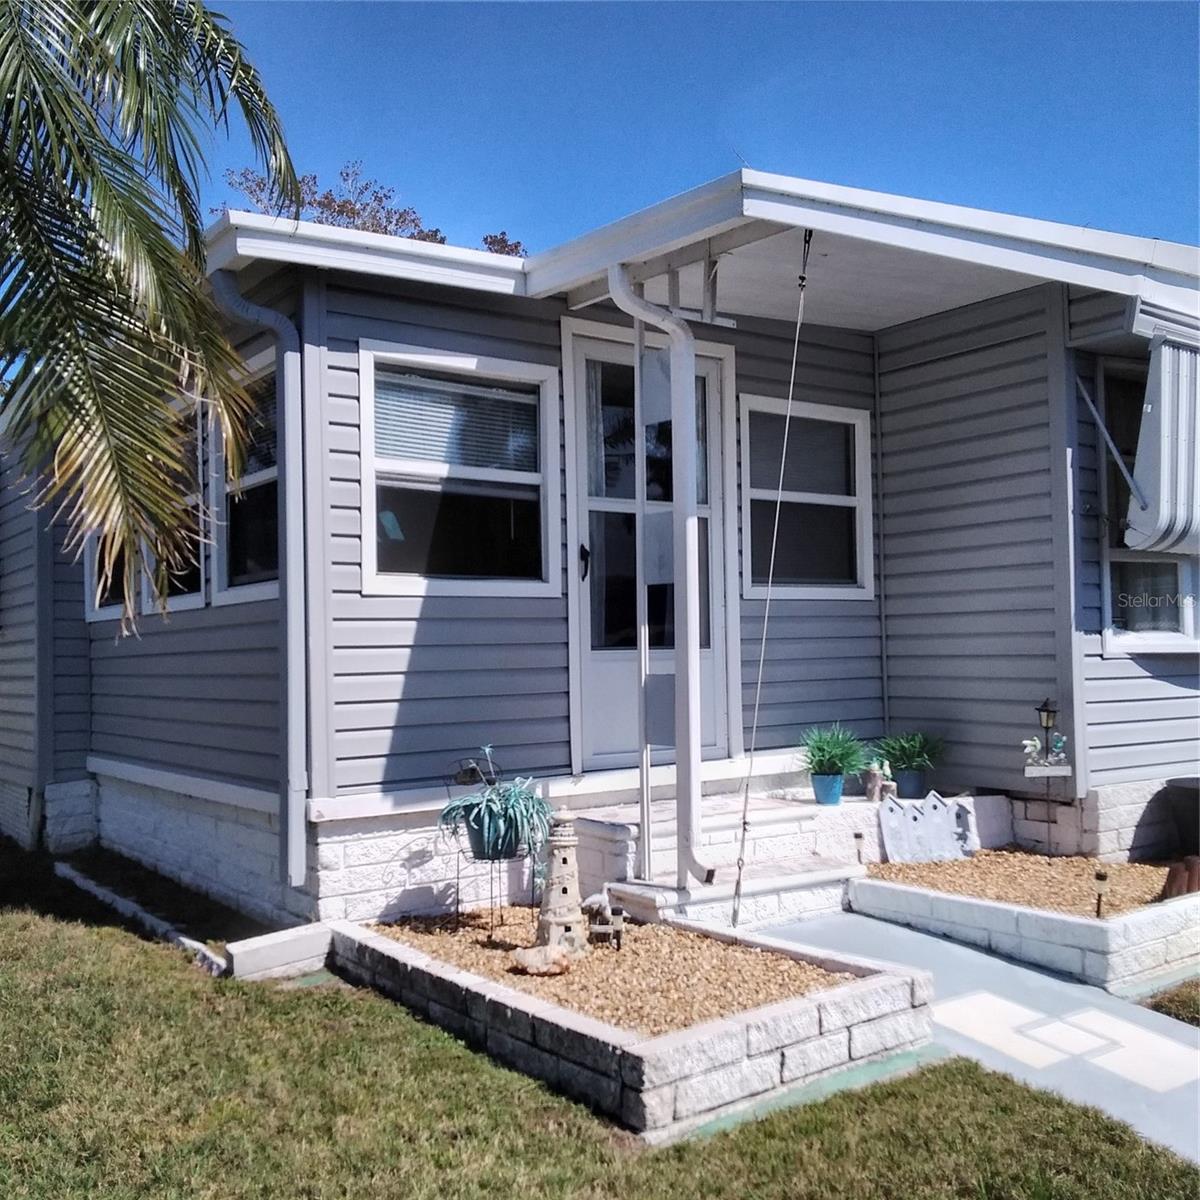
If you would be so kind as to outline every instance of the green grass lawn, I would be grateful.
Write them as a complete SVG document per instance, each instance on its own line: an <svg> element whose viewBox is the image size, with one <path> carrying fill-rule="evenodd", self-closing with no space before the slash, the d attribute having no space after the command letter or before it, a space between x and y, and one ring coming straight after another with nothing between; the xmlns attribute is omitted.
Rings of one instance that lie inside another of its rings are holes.
<svg viewBox="0 0 1200 1200"><path fill-rule="evenodd" d="M1146 1001L1148 1006L1159 1012L1194 1026L1200 1026L1200 979L1192 979L1157 994Z"/></svg>
<svg viewBox="0 0 1200 1200"><path fill-rule="evenodd" d="M1195 1200L1200 1172L1101 1114L1037 1093L961 1059L937 1065L906 1078L772 1115L709 1139L652 1151L525 1077L505 1070L372 993L340 987L297 989L209 980L172 949L139 939L31 859L0 843L0 1197L48 1200L201 1197L326 1198L520 1198L798 1200L1010 1200Z"/></svg>

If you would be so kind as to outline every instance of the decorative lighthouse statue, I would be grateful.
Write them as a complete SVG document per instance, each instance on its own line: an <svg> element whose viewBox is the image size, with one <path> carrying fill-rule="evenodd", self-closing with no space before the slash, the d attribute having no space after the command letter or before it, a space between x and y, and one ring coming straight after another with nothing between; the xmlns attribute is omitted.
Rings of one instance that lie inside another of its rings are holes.
<svg viewBox="0 0 1200 1200"><path fill-rule="evenodd" d="M587 926L581 907L576 850L578 843L573 818L566 810L553 814L547 846L548 854L547 877L542 896L536 941L538 945L560 946L572 953L583 953L588 949Z"/></svg>
<svg viewBox="0 0 1200 1200"><path fill-rule="evenodd" d="M578 842L572 817L565 811L552 815L547 848L547 876L542 895L535 946L513 950L512 958L519 970L535 975L556 975L569 970L571 962L588 951L588 923L581 909L576 852Z"/></svg>

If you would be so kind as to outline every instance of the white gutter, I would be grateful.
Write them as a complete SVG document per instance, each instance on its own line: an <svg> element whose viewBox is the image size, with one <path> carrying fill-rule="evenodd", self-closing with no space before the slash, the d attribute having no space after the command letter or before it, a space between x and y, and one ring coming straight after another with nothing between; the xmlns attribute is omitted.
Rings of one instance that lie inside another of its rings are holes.
<svg viewBox="0 0 1200 1200"><path fill-rule="evenodd" d="M673 450L672 457L675 663L675 699L677 887L687 888L691 876L711 884L714 872L700 863L694 851L700 839L701 753L699 520L697 512L696 373L695 341L687 322L644 300L634 292L627 267L619 264L608 267L608 288L615 304L634 318L662 329L670 339L670 380Z"/></svg>
<svg viewBox="0 0 1200 1200"><path fill-rule="evenodd" d="M282 531L280 581L283 615L281 655L281 704L285 746L281 761L281 874L293 888L305 885L307 868L306 806L307 800L306 679L303 667L306 639L305 620L300 337L294 324L280 312L251 303L240 294L234 273L217 269L209 276L217 305L232 318L272 333L276 338L278 370L276 374L277 422L282 422L282 453L278 455L279 497L279 523Z"/></svg>

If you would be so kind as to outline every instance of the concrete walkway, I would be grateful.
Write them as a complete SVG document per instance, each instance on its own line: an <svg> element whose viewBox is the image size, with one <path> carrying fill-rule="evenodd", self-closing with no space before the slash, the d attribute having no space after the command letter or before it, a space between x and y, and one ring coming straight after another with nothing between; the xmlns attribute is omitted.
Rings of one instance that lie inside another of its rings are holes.
<svg viewBox="0 0 1200 1200"><path fill-rule="evenodd" d="M769 933L803 944L888 960L932 971L935 980L934 1035L939 1045L1035 1086L1101 1109L1135 1128L1141 1135L1200 1162L1200 1030L1099 990L930 935L859 915L842 913L773 927Z"/></svg>

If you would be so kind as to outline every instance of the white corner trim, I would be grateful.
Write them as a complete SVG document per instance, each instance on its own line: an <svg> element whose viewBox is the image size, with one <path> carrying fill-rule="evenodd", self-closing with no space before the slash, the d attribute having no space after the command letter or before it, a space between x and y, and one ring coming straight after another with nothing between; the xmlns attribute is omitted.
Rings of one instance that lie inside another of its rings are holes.
<svg viewBox="0 0 1200 1200"><path fill-rule="evenodd" d="M359 339L359 436L360 450L362 595L562 598L561 485L560 436L561 410L558 366L506 359L370 339ZM375 538L378 469L374 447L375 372L377 363L537 386L539 393L539 485L542 497L542 580L501 579L454 579L380 573Z"/></svg>
<svg viewBox="0 0 1200 1200"><path fill-rule="evenodd" d="M218 779L169 770L102 756L87 755L86 768L92 774L163 789L233 807L271 814L279 813L280 798L277 793L238 784L224 782Z"/></svg>
<svg viewBox="0 0 1200 1200"><path fill-rule="evenodd" d="M852 425L855 432L855 496L847 497L819 494L796 493L802 502L852 508L856 511L856 555L858 566L857 585L795 585L775 584L770 590L771 598L781 600L832 600L873 601L875 597L873 478L871 463L871 412L867 410L793 400L791 417ZM767 599L768 587L753 582L753 574L750 500L766 498L753 495L749 479L749 415L753 410L785 415L788 407L787 399L744 393L739 398L742 457L740 479L742 500L741 519L743 554L742 594L745 599ZM773 501L776 493L773 487L768 498Z"/></svg>

